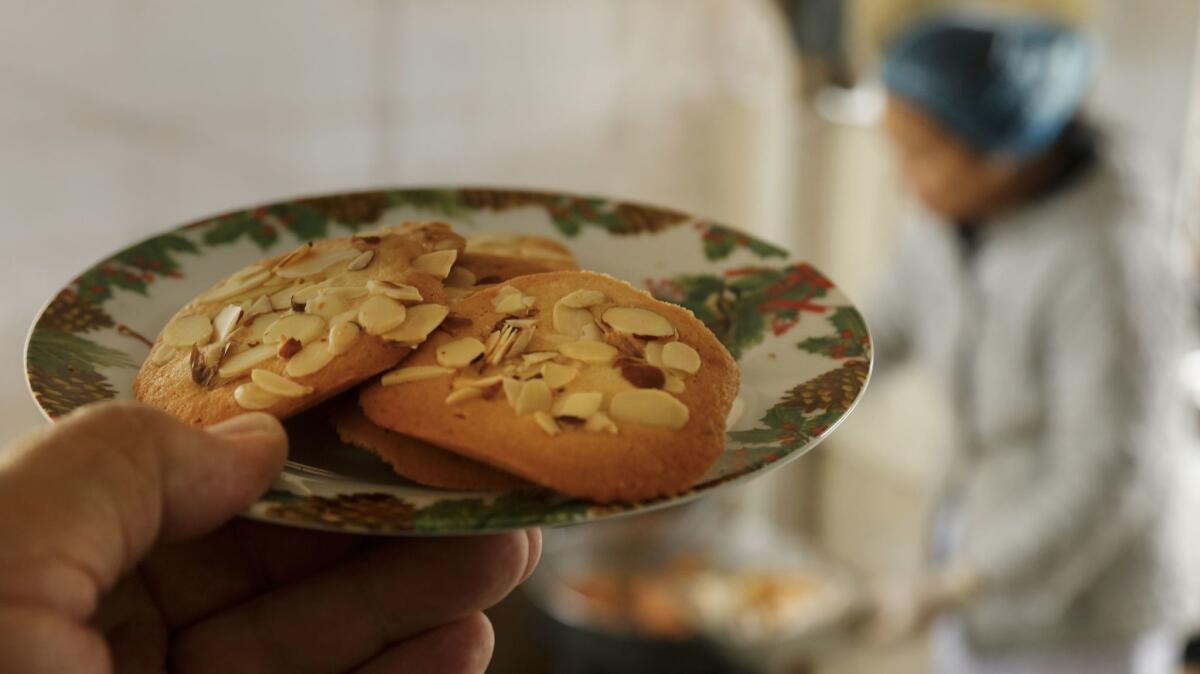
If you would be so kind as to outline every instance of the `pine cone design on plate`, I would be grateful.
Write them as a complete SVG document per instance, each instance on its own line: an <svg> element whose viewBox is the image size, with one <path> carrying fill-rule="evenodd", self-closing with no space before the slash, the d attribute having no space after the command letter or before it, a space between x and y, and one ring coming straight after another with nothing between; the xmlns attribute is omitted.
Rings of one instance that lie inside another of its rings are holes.
<svg viewBox="0 0 1200 674"><path fill-rule="evenodd" d="M60 417L85 404L115 398L116 393L105 376L99 373L68 369L46 371L36 366L30 366L28 376L33 393L44 410L54 417Z"/></svg>
<svg viewBox="0 0 1200 674"><path fill-rule="evenodd" d="M370 494L342 495L333 498L316 496L311 496L273 505L268 510L268 514L288 521L362 528L374 531L400 531L410 529L415 509L410 503L389 494L374 493Z"/></svg>
<svg viewBox="0 0 1200 674"><path fill-rule="evenodd" d="M814 412L818 410L847 410L865 384L869 365L864 361L854 360L846 362L840 367L801 384L792 389L783 401L783 405L800 408L806 412Z"/></svg>
<svg viewBox="0 0 1200 674"><path fill-rule="evenodd" d="M372 223L378 221L389 205L388 196L379 192L366 192L356 194L338 195L301 200L300 203L321 213L331 220L351 225Z"/></svg>
<svg viewBox="0 0 1200 674"><path fill-rule="evenodd" d="M622 224L609 230L616 234L627 234L645 232L657 232L677 225L685 221L689 218L687 214L671 210L634 204L622 203L615 208L615 213Z"/></svg>
<svg viewBox="0 0 1200 674"><path fill-rule="evenodd" d="M64 289L49 304L39 320L39 327L71 333L84 333L94 330L113 327L114 321L103 309L94 304L83 299L72 289Z"/></svg>
<svg viewBox="0 0 1200 674"><path fill-rule="evenodd" d="M500 211L532 205L544 206L554 203L555 196L537 192L467 189L459 192L461 203L466 207L477 210L485 210Z"/></svg>

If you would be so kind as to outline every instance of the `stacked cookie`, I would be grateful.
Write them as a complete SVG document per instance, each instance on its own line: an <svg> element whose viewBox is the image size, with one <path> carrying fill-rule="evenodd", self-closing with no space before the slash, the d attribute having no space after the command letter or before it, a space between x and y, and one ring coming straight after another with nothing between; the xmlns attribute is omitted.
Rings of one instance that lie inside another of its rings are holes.
<svg viewBox="0 0 1200 674"><path fill-rule="evenodd" d="M139 398L197 424L210 424L249 409L261 409L285 418L361 383L362 387L317 412L331 415L342 440L380 455L401 475L421 484L448 489L495 490L539 486L602 502L644 499L681 492L698 480L724 449L724 424L738 388L737 365L708 329L686 309L660 301L611 276L578 270L568 249L541 238L491 235L464 241L443 223L422 223L363 236L316 243L241 270L182 309L164 329L134 387Z"/></svg>

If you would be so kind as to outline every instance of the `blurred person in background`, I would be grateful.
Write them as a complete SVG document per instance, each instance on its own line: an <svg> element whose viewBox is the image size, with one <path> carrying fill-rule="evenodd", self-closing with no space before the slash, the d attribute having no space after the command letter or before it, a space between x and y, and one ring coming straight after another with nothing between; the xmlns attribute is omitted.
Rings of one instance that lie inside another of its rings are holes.
<svg viewBox="0 0 1200 674"><path fill-rule="evenodd" d="M935 372L955 405L959 443L941 495L933 527L933 571L882 595L875 628L895 636L932 623L935 670L944 673L1161 673L1177 671L1181 646L1169 628L1183 601L1183 570L1170 529L1173 482L1186 438L1186 410L1173 385L1183 339L1184 298L1167 265L1168 222L1119 157L1113 157L1079 111L1093 72L1094 52L1087 38L1067 27L1031 20L948 17L924 19L898 37L886 55L883 78L889 96L884 124L897 154L903 180L915 198L916 216L870 316L880 370L909 357Z"/></svg>

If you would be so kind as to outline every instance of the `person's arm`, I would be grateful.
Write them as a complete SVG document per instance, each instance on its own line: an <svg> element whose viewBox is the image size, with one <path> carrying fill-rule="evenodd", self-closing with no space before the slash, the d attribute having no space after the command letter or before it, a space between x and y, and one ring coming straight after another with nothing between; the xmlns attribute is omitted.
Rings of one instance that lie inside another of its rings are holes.
<svg viewBox="0 0 1200 674"><path fill-rule="evenodd" d="M1145 445L1141 432L1152 393L1145 388L1143 341L1126 301L1121 269L1112 256L1095 254L1073 263L1062 284L1045 290L1051 299L1042 324L1030 327L1044 332L1042 391L1047 426L1042 436L1041 463L1024 490L1013 494L1004 508L969 521L963 554L954 567L971 571L976 589L1002 591L1007 584L1036 577L1041 588L1038 605L1022 607L1034 614L1061 611L1077 591L1093 579L1107 565L1129 534L1145 520L1147 509L1146 491L1156 448Z"/></svg>

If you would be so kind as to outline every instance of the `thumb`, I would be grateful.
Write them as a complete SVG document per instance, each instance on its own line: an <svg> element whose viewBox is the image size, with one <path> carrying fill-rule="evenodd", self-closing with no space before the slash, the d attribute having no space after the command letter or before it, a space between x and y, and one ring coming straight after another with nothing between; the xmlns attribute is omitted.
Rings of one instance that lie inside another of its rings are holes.
<svg viewBox="0 0 1200 674"><path fill-rule="evenodd" d="M157 410L132 403L110 403L87 407L51 427L24 439L0 458L0 599L30 600L84 619L92 613L100 597L158 541L201 536L238 513L266 489L280 469L286 455L286 437L278 421L264 414L245 415L205 430L186 425Z"/></svg>

